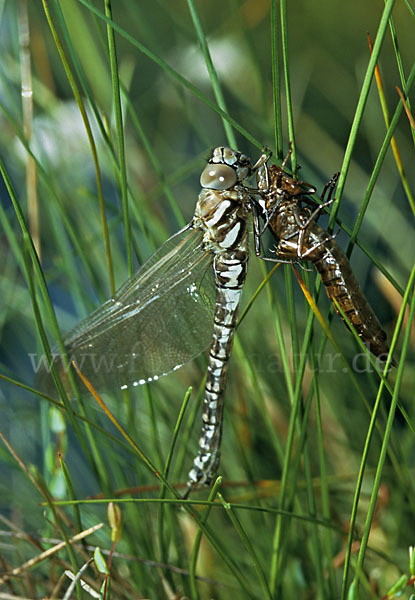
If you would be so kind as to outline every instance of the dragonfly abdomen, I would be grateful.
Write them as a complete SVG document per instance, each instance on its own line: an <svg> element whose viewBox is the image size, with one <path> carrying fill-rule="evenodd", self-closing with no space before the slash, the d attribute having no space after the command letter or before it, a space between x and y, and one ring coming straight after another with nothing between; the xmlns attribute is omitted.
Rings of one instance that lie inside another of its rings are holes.
<svg viewBox="0 0 415 600"><path fill-rule="evenodd" d="M213 337L209 352L209 362L205 390L202 433L199 442L199 450L189 475L189 485L209 484L217 470L220 458L220 444L222 432L223 410L223 398L227 377L228 363L232 348L238 310L242 293L242 288L246 277L248 260L247 233L243 244L239 243L236 250L224 251L216 256L214 262L214 273L217 286Z"/></svg>
<svg viewBox="0 0 415 600"><path fill-rule="evenodd" d="M215 315L213 338L209 353L209 363L205 387L202 433L199 442L199 450L194 462L193 467L189 474L189 481L191 485L209 484L216 472L220 461L220 444L222 432L223 410L223 395L225 390L229 359L233 343L237 315L242 289L217 287L217 307L218 311Z"/></svg>
<svg viewBox="0 0 415 600"><path fill-rule="evenodd" d="M317 239L325 238L319 252L320 256L312 261L320 275L328 296L332 301L335 299L354 328L365 344L369 346L371 352L377 356L387 356L389 350L386 341L386 334L383 330L379 321L361 289L351 269L350 264L345 254L332 238L320 227L314 223L312 228L313 236ZM335 303L332 302L337 313L342 316ZM319 235L322 231L325 235Z"/></svg>

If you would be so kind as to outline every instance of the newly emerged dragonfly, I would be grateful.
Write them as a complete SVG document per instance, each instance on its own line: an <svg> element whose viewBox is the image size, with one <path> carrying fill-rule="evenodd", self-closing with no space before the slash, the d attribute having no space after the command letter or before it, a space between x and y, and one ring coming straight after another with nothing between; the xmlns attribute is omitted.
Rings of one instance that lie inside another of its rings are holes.
<svg viewBox="0 0 415 600"><path fill-rule="evenodd" d="M210 346L208 370L204 396L202 433L199 444L199 450L189 475L189 487L211 482L219 463L223 413L223 397L238 308L246 275L249 255L248 238L248 221L254 207L252 191L242 183L269 159L269 154L264 153L253 167L249 158L237 151L226 147L218 147L213 152L200 178L202 188L191 223L167 240L112 297L64 337L64 343L69 361L75 361L80 370L99 392L143 384L155 380L189 361ZM53 359L60 373L64 376L63 360L59 353L54 353Z"/></svg>
<svg viewBox="0 0 415 600"><path fill-rule="evenodd" d="M336 242L334 237L317 224L316 220L323 209L333 202L332 197L337 180L337 174L326 184L321 197L321 202L314 211L302 204L316 205L307 195L315 192L315 187L294 179L283 170L291 153L291 148L281 167L265 165L257 174L257 185L264 203L263 212L265 223L278 241L273 258L261 257L274 262L297 262L303 260L312 262L320 275L328 296L332 301L335 299L362 340L372 353L385 362L389 352L386 340L386 334L361 289L351 269L348 259ZM256 241L256 252L259 256L259 240L261 236L260 231ZM342 316L335 302L333 302L336 312ZM391 365L397 364L392 360Z"/></svg>

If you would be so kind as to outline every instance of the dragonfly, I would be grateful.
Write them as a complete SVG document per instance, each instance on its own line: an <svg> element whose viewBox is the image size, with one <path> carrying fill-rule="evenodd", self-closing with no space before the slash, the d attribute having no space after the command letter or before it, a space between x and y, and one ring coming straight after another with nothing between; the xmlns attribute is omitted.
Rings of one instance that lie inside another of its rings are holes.
<svg viewBox="0 0 415 600"><path fill-rule="evenodd" d="M203 422L198 451L188 477L188 490L210 483L219 466L223 416L224 393L237 316L249 258L249 220L254 211L253 194L257 191L244 185L244 181L256 172L270 158L270 152L265 149L254 166L246 155L222 145L214 149L200 177L201 189L192 221L180 231L168 239L114 295L68 333L63 340L69 363L74 361L82 373L99 392L138 386L153 381L192 360L209 346L209 357L203 404ZM65 368L62 356L57 351L51 356L65 384Z"/></svg>
<svg viewBox="0 0 415 600"><path fill-rule="evenodd" d="M274 262L295 263L303 260L312 262L319 274L328 296L333 302L334 308L347 325L338 307L340 307L350 323L369 350L383 362L388 358L389 348L386 342L386 334L372 308L363 293L352 271L348 258L336 242L335 237L322 228L316 221L323 210L334 201L333 196L338 176L336 173L324 188L318 205L308 194L315 193L316 188L304 182L296 180L285 172L285 167L292 151L291 147L281 166L265 164L257 173L257 185L263 202L262 209L265 225L256 237L256 254L265 259ZM260 238L267 227L278 241L272 257L260 256ZM396 367L396 363L392 358L391 364Z"/></svg>

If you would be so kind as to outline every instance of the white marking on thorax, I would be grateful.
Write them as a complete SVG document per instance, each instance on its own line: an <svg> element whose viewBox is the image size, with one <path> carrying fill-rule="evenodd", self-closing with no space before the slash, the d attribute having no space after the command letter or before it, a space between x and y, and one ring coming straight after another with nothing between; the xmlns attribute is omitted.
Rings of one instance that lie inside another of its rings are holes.
<svg viewBox="0 0 415 600"><path fill-rule="evenodd" d="M223 200L217 207L214 212L211 218L205 220L206 225L210 227L216 225L223 215L231 205L232 204L228 201Z"/></svg>
<svg viewBox="0 0 415 600"><path fill-rule="evenodd" d="M221 247L226 248L230 248L234 245L239 234L239 232L241 228L241 223L237 221L228 232L225 237L224 239L220 244Z"/></svg>

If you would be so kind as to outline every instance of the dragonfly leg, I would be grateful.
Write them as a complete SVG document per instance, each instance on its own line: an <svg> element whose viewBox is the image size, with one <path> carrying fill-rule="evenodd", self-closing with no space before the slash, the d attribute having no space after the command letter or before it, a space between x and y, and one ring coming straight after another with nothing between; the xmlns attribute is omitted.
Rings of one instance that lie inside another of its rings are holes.
<svg viewBox="0 0 415 600"><path fill-rule="evenodd" d="M265 145L262 149L262 151L261 155L252 168L252 173L255 173L261 166L266 165L266 164L272 155L272 151L267 147Z"/></svg>
<svg viewBox="0 0 415 600"><path fill-rule="evenodd" d="M310 212L309 209L303 209L303 211L307 211L309 214L306 220L304 221L300 218L299 211L295 211L294 216L299 229L305 230L313 221L318 219L319 216L323 209L331 205L334 201L336 200L330 197L327 201L323 203L318 205L313 212ZM302 217L305 216L301 214Z"/></svg>
<svg viewBox="0 0 415 600"><path fill-rule="evenodd" d="M261 238L264 232L264 229L261 230L259 218L260 217L260 213L265 213L260 205L256 202L252 202L253 214L253 224L254 244L254 248L256 256L261 257ZM267 222L267 218L266 214L261 214L261 215Z"/></svg>
<svg viewBox="0 0 415 600"><path fill-rule="evenodd" d="M332 198L340 173L338 172L337 172L332 177L325 185L322 191L320 199L322 203L323 206L324 203L324 199L328 193L327 202L333 201Z"/></svg>
<svg viewBox="0 0 415 600"><path fill-rule="evenodd" d="M297 261L290 259L285 258L284 255L279 255L276 250L270 250L274 252L275 252L275 257L269 257L259 256L262 260L271 262L276 263L290 264Z"/></svg>
<svg viewBox="0 0 415 600"><path fill-rule="evenodd" d="M313 270L306 267L299 260L292 258L294 259L287 259L285 254L283 253L279 254L278 248L274 249L275 254L275 258L261 257L263 260L267 260L275 263L292 264L292 265L296 264L303 270L309 272Z"/></svg>
<svg viewBox="0 0 415 600"><path fill-rule="evenodd" d="M295 196L300 196L312 194L316 193L316 188L312 184L308 184L308 183L301 180L296 180L296 182L299 186L307 188L303 191L295 194ZM289 150L282 163L281 166L282 171L284 171L289 159L291 156L293 151L292 146L292 140L289 143ZM297 170L302 168L298 165L297 165Z"/></svg>
<svg viewBox="0 0 415 600"><path fill-rule="evenodd" d="M277 204L274 205L272 209L268 211L263 208L257 201L253 200L252 205L253 218L254 240L255 252L257 256L261 257L260 250L260 239L264 234L272 218L278 210ZM264 224L261 228L259 218L261 217L264 221Z"/></svg>
<svg viewBox="0 0 415 600"><path fill-rule="evenodd" d="M274 263L284 263L282 264L300 263L294 258L287 258L287 257L283 250L279 250L279 245L270 251L274 253L274 257L269 257L260 255L256 255L262 260Z"/></svg>
<svg viewBox="0 0 415 600"><path fill-rule="evenodd" d="M334 240L338 232L337 233L326 238L325 239L313 244L309 247L307 247L305 251L301 253L301 255L299 258L307 260L307 256L311 254L317 249L321 247L325 247L326 246L328 241Z"/></svg>

